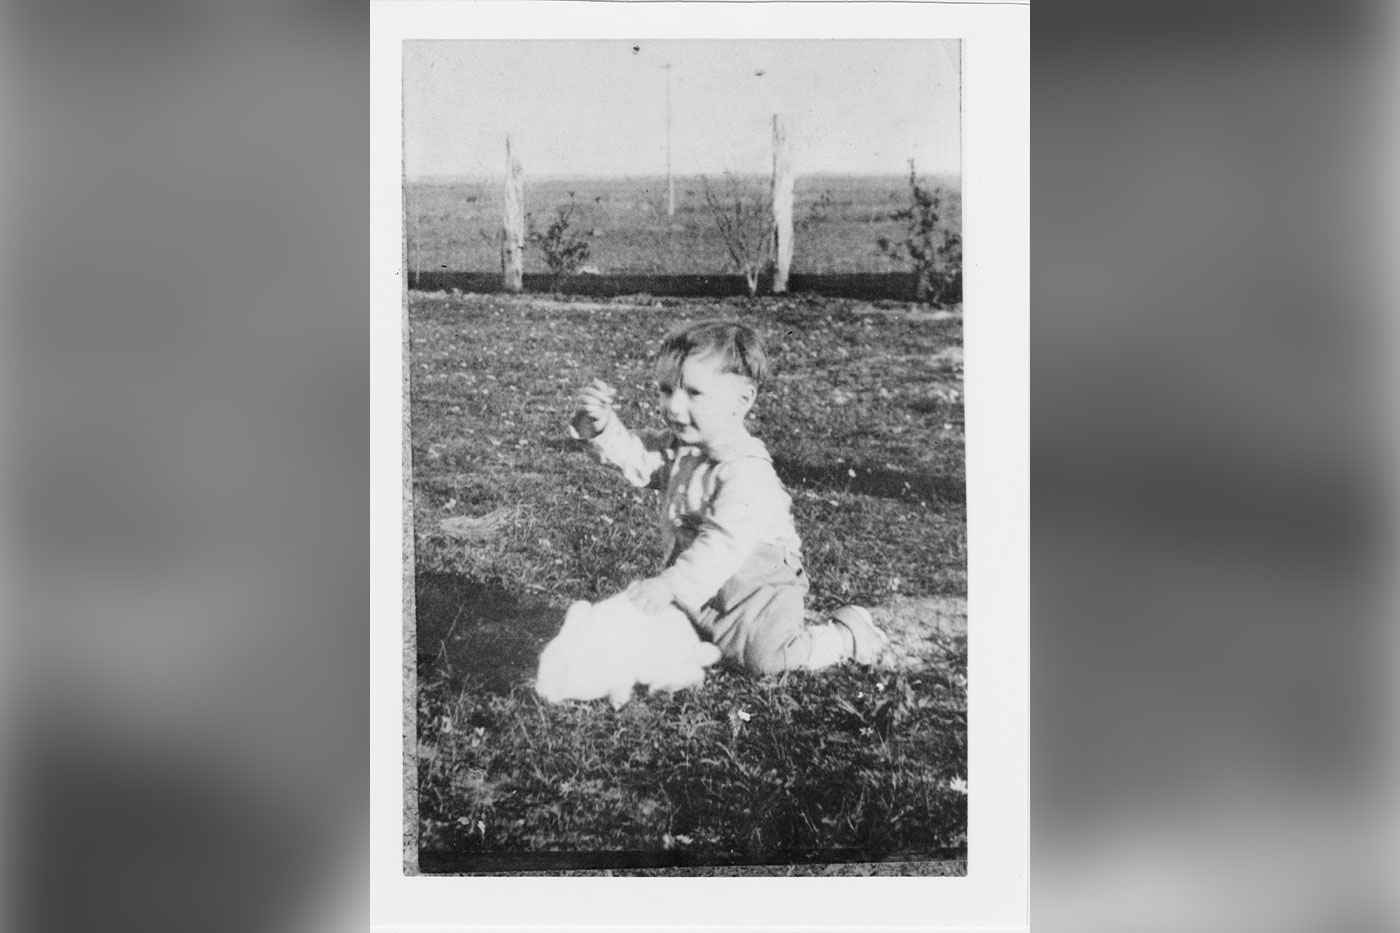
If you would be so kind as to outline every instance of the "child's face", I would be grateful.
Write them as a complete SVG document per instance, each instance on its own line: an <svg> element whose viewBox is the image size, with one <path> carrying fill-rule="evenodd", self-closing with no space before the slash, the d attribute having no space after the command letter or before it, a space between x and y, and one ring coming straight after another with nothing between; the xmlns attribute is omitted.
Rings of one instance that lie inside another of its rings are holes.
<svg viewBox="0 0 1400 933"><path fill-rule="evenodd" d="M661 407L668 424L682 443L705 447L744 433L744 417L752 406L756 395L755 387L748 379L722 370L718 359L711 355L691 355L683 362L676 385L663 380L660 386Z"/></svg>

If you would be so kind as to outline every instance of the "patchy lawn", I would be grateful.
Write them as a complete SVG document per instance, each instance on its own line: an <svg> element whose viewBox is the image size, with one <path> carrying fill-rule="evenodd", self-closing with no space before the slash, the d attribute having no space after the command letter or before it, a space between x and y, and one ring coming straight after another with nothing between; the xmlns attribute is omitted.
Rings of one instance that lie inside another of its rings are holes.
<svg viewBox="0 0 1400 933"><path fill-rule="evenodd" d="M612 302L414 293L409 314L419 693L417 703L420 860L423 871L544 870L921 859L960 862L966 844L966 527L960 319L887 306L801 298L701 302L638 297ZM808 606L815 614L850 601L873 606L897 648L885 669L846 668L760 679L717 668L699 691L638 697L618 712L603 701L554 707L537 700L530 688L538 655L573 599L599 599L660 568L653 493L638 491L573 447L564 430L575 390L595 376L618 386L622 416L634 428L657 423L649 356L663 334L685 320L741 318L766 336L777 375L759 396L751 426L768 445L792 498L813 588Z"/></svg>

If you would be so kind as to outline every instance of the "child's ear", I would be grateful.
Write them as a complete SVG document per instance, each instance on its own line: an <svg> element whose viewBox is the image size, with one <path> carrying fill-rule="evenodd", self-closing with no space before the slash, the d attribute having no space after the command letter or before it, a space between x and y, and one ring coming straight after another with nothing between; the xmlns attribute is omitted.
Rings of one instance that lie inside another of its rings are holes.
<svg viewBox="0 0 1400 933"><path fill-rule="evenodd" d="M740 414L747 414L754 404L756 400L757 387L747 380L742 383L736 397L739 407Z"/></svg>

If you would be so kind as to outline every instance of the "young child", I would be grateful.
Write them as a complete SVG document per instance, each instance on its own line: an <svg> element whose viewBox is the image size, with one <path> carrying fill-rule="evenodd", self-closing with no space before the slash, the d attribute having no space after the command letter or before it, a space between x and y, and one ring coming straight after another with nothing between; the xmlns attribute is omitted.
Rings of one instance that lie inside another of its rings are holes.
<svg viewBox="0 0 1400 933"><path fill-rule="evenodd" d="M799 668L820 669L850 658L865 665L875 662L888 643L863 606L844 606L822 623L807 624L803 604L809 585L800 557L800 542L791 513L791 500L778 478L764 443L749 434L744 422L768 369L759 335L745 325L726 322L704 322L676 331L664 341L655 364L666 431L632 433L614 412L615 389L597 380L580 392L570 434L585 443L601 462L618 467L632 485L660 490L665 570L632 586L627 594L646 612L675 603L725 656L755 674Z"/></svg>

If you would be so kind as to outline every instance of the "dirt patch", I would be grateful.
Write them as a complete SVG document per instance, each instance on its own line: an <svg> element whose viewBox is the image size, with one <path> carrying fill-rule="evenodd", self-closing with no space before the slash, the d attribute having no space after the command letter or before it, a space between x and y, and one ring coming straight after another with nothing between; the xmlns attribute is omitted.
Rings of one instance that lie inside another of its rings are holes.
<svg viewBox="0 0 1400 933"><path fill-rule="evenodd" d="M935 354L929 361L933 365L961 371L964 363L963 349L962 345L952 345Z"/></svg>
<svg viewBox="0 0 1400 933"><path fill-rule="evenodd" d="M887 604L871 608L875 623L890 637L890 650L883 666L901 670L920 668L944 656L957 641L967 636L967 602L965 597L897 597Z"/></svg>
<svg viewBox="0 0 1400 933"><path fill-rule="evenodd" d="M487 541L497 537L504 528L519 520L523 510L520 505L502 507L480 516L456 516L443 519L439 523L439 530L444 534L452 537L481 542Z"/></svg>

